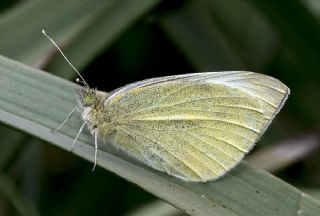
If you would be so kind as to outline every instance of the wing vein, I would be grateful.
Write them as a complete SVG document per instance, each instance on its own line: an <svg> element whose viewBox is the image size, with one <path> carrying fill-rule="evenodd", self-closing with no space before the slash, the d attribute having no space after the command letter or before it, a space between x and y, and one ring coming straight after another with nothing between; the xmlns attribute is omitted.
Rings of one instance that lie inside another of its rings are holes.
<svg viewBox="0 0 320 216"><path fill-rule="evenodd" d="M210 155L207 154L203 151L199 149L200 152L204 154L214 162L216 163L224 169L227 170L227 167L226 167L215 158ZM187 131L186 132L186 133L193 137L194 137L194 138L199 140L200 139L194 136L194 135ZM192 143L188 141L192 147L196 149L198 148L192 144L191 144ZM210 170L214 172L214 170L210 169L211 168L207 166ZM217 150L220 152L221 152L221 151L215 148ZM226 154L222 152L222 153L226 155ZM231 157L228 155L227 155L227 156ZM212 147L210 144L209 145ZM204 142L203 140L202 142Z"/></svg>
<svg viewBox="0 0 320 216"><path fill-rule="evenodd" d="M180 105L188 103L195 101L200 101L213 99L222 98L229 98L227 99L234 98L243 98L254 99L251 97L243 97L235 96L231 97L227 96L222 97L221 96L217 97L213 97L197 99L190 100L177 103L167 105L157 106L151 106L147 108L141 109L134 112L129 112L118 117L121 118L126 117L128 116L137 114L141 112L145 112L146 111L151 110L158 107L159 108L163 108L168 107L168 108L173 106ZM242 108L256 111L260 113L261 113L261 110L257 110L252 108L252 109L244 107L239 107ZM214 105L217 106L226 106L224 105ZM233 107L237 108L237 106L231 106L229 107Z"/></svg>
<svg viewBox="0 0 320 216"><path fill-rule="evenodd" d="M244 139L245 139L251 143L252 143L256 142L246 137L241 135L241 134L236 133L232 131L228 131L228 133L230 133L234 135L238 136ZM226 131L225 129L221 129L212 127L208 127L200 126L196 128L203 128L215 130L220 131L226 132ZM241 151L245 151L243 150L239 149Z"/></svg>
<svg viewBox="0 0 320 216"><path fill-rule="evenodd" d="M245 116L237 113L228 112L216 111L205 110L189 109L184 110L180 108L173 108L177 110L182 110L187 112L188 111L206 112L209 113L219 114L234 115L242 117L243 117ZM251 119L257 121L261 123L264 123L264 121L259 120L255 118L250 117L246 117L247 119ZM266 119L268 119L265 116L263 117Z"/></svg>
<svg viewBox="0 0 320 216"><path fill-rule="evenodd" d="M255 95L255 97L262 101L263 101L271 106L276 109L277 109L277 106L263 98L258 96L259 95ZM257 91L257 92L261 92L261 90L251 87L241 85L237 85L244 89L248 88L246 89L251 89Z"/></svg>
<svg viewBox="0 0 320 216"><path fill-rule="evenodd" d="M118 124L132 126L141 128L143 129L159 131L164 131L160 129L151 129L147 127L144 127L140 125L126 122L122 122ZM232 131L227 131L233 134L244 138L250 141L252 141L245 137L244 137L241 135ZM223 130L221 129L211 127L201 127L204 128L210 129ZM249 129L251 131L257 134L260 134L256 132L257 131L251 130ZM230 123L222 121L224 123L229 124L233 124L231 123ZM201 128L200 127L195 127L197 126L193 127L194 128ZM176 131L174 130L167 130L170 131ZM241 126L236 124L236 125L241 127ZM243 127L246 129L247 129L249 128Z"/></svg>
<svg viewBox="0 0 320 216"><path fill-rule="evenodd" d="M286 92L274 87L268 85L262 84L264 83L252 82L250 80L250 84L251 83L262 86L267 87L274 90L279 92L285 94ZM229 80L227 81L234 82L240 81L244 80L248 80L251 79L255 80L258 78L253 77L249 77L247 78L242 78L233 80ZM270 80L274 82L276 82L275 80L269 79Z"/></svg>
<svg viewBox="0 0 320 216"><path fill-rule="evenodd" d="M205 167L212 172L216 174L218 174L203 162L198 159L190 152L186 150L184 150L189 156L193 158L197 161L200 162L198 163ZM190 146L191 146L197 150L204 154L208 157L208 155L204 152L198 149L188 141L185 138L184 140L188 142ZM222 166L222 168L226 169L225 167L220 164L218 165ZM216 161L210 157L209 158L213 160L214 160L215 163Z"/></svg>
<svg viewBox="0 0 320 216"><path fill-rule="evenodd" d="M213 145L212 145L209 143L203 140L194 134L189 132L188 133L188 134L197 139L200 140L200 141L210 145L212 147L223 154L232 159L235 161L237 161L237 159L236 159L230 155L229 155L222 151L218 149ZM229 144L229 143L222 140L218 139L214 137L211 137L215 139L226 143Z"/></svg>
<svg viewBox="0 0 320 216"><path fill-rule="evenodd" d="M217 140L225 143L232 146L238 150L239 151L246 154L247 152L239 148L233 144L224 140L218 138L214 136L208 135L204 135L210 137Z"/></svg>
<svg viewBox="0 0 320 216"><path fill-rule="evenodd" d="M260 132L254 129L241 124L236 123L218 119L193 119L188 121L215 121L224 123L238 126L244 128L253 132L257 134L261 133ZM186 119L159 119L155 120L151 119L137 119L139 120L134 119L132 120L141 121L146 121L144 122L153 121L173 121L171 122L184 120ZM126 124L128 123L121 122L121 124ZM163 130L159 130L157 131L161 131ZM173 131L175 130L171 130L169 131ZM155 128L154 130L156 130Z"/></svg>
<svg viewBox="0 0 320 216"><path fill-rule="evenodd" d="M186 163L184 161L177 157L169 151L164 148L166 147L163 147L163 146L159 144L160 143L156 141L145 136L141 134L138 134L138 135L143 137L148 140L149 140L154 143L161 148L166 152L173 157L178 161L179 161L183 164L199 178L201 179L200 173L199 175L193 168L192 168ZM168 161L164 160L165 161L172 166ZM133 132L134 134L134 130L130 130ZM135 134L137 135L136 132Z"/></svg>
<svg viewBox="0 0 320 216"><path fill-rule="evenodd" d="M154 154L155 154L164 161L170 166L182 175L184 174L182 172L178 170L172 165L163 157L157 152L150 148L147 149L152 152ZM136 145L137 143L136 147L137 145L138 147L140 142L135 138L123 129L121 127L120 130L124 133L130 138L135 141ZM154 164L149 162L150 160L145 157L144 153L143 155L152 167L156 167L152 165ZM167 172L169 171L165 168L167 167L162 166ZM145 146L146 148L147 146L143 143L141 144Z"/></svg>
<svg viewBox="0 0 320 216"><path fill-rule="evenodd" d="M189 85L172 92L164 97L165 98L162 98L158 101L157 101L156 105L150 106L151 107L141 109L134 112L127 113L120 116L118 117L121 118L125 117L129 115L134 115L147 110L152 110L153 108L160 107L166 107L164 106L159 106L157 105L161 103L161 102L165 100L169 97L181 91L182 90L187 88L191 86Z"/></svg>

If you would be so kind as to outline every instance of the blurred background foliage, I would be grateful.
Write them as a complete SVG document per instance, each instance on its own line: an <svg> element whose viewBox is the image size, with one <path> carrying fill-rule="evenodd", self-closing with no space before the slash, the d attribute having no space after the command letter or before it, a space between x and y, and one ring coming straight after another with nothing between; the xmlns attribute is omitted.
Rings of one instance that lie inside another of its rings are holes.
<svg viewBox="0 0 320 216"><path fill-rule="evenodd" d="M253 165L268 170L293 185L320 199L320 159L319 155L320 89L320 0L244 0L162 0L107 0L72 0L68 1L48 0L23 1L19 0L5 0L0 2L0 54L68 79L75 79L75 74L42 34L40 29L45 29L60 45L73 64L81 71L87 82L101 90L109 91L126 84L146 78L203 71L248 70L267 74L279 79L291 88L291 94L284 108L259 142L257 147L247 159ZM0 125L0 215L183 215L179 211L158 200L150 194L118 177L99 168L91 172L92 164L34 138Z"/></svg>

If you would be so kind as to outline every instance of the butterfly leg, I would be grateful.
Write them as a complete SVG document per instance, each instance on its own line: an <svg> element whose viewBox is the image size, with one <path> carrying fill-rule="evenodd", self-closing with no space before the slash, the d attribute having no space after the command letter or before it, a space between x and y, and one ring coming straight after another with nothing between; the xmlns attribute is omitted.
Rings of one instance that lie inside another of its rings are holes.
<svg viewBox="0 0 320 216"><path fill-rule="evenodd" d="M55 132L62 128L67 121L69 120L76 110L78 110L76 106L72 111L62 123L60 126L53 130L51 131Z"/></svg>
<svg viewBox="0 0 320 216"><path fill-rule="evenodd" d="M75 108L77 112L78 111L81 115L84 120L86 120L86 118L83 112L77 107Z"/></svg>
<svg viewBox="0 0 320 216"><path fill-rule="evenodd" d="M73 149L77 140L83 129L87 122L84 122L80 128L72 144L71 151Z"/></svg>
<svg viewBox="0 0 320 216"><path fill-rule="evenodd" d="M97 163L97 152L98 148L97 139L97 131L95 128L94 132L95 144L95 150L94 161L94 165L92 170L93 172L95 168Z"/></svg>

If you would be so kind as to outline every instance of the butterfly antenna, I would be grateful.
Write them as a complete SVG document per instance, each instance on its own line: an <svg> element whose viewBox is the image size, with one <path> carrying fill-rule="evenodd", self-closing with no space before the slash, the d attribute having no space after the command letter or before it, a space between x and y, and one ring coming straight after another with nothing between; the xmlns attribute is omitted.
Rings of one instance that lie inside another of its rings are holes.
<svg viewBox="0 0 320 216"><path fill-rule="evenodd" d="M84 79L77 69L75 68L65 55L59 47L55 42L45 31L46 30L42 30L42 32L52 43L58 50L61 54L63 57L67 62L76 72L81 79L84 85L89 88L89 86Z"/></svg>

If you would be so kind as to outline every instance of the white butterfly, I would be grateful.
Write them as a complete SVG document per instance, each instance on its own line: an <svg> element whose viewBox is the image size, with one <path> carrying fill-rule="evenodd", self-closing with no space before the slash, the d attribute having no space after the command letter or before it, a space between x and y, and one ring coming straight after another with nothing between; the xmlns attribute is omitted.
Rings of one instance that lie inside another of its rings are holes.
<svg viewBox="0 0 320 216"><path fill-rule="evenodd" d="M115 146L134 158L153 168L186 181L205 182L219 178L238 164L251 149L279 111L289 95L289 89L277 79L261 74L244 71L230 71L226 72L211 72L190 74L149 79L124 86L109 93L98 91L89 87L77 71L85 86L78 90L78 105L59 128L65 123L76 109L81 113L84 121L75 140L76 140L86 124L95 138L95 165L98 145L98 139L111 141ZM70 62L66 59L71 66L75 69Z"/></svg>

